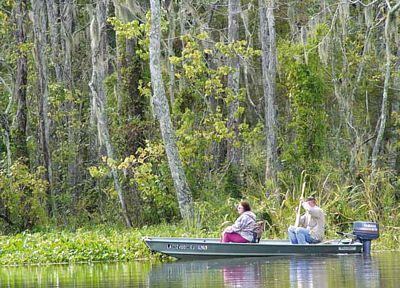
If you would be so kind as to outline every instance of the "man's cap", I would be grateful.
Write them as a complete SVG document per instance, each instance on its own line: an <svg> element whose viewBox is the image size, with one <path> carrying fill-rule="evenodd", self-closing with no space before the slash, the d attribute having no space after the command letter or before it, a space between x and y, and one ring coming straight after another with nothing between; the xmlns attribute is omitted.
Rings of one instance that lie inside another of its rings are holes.
<svg viewBox="0 0 400 288"><path fill-rule="evenodd" d="M307 197L305 200L306 202L310 201L314 201L315 202L316 201L315 197L311 196Z"/></svg>

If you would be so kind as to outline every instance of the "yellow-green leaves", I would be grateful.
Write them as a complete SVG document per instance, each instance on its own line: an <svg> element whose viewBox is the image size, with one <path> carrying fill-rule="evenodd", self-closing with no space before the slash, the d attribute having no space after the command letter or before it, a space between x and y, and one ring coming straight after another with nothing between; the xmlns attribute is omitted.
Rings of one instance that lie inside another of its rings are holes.
<svg viewBox="0 0 400 288"><path fill-rule="evenodd" d="M228 43L228 44L221 42L216 43L215 46L224 56L231 58L233 57L240 56L243 58L250 58L255 56L259 56L261 55L261 51L257 49L255 49L249 46L246 40L239 40L232 43Z"/></svg>
<svg viewBox="0 0 400 288"><path fill-rule="evenodd" d="M209 38L207 33L205 32L203 32L201 33L196 36L197 38L197 39L201 40L205 40Z"/></svg>
<svg viewBox="0 0 400 288"><path fill-rule="evenodd" d="M123 39L130 39L137 38L140 49L136 49L135 52L138 57L143 60L149 60L148 44L149 46L149 37L148 37L150 29L149 23L144 24L139 22L138 20L134 20L126 23L124 23L115 17L109 17L108 21L114 28L119 39L119 41L123 41Z"/></svg>
<svg viewBox="0 0 400 288"><path fill-rule="evenodd" d="M138 91L139 89L140 95L147 97L148 98L152 97L151 96L151 82L144 83L143 80L139 80Z"/></svg>
<svg viewBox="0 0 400 288"><path fill-rule="evenodd" d="M124 23L123 23L115 17L110 17L109 19L108 17L108 22L113 26L116 31L117 36L126 37L124 38L130 39L138 37L142 35L143 30L143 26L140 25L138 20L134 20L130 22Z"/></svg>

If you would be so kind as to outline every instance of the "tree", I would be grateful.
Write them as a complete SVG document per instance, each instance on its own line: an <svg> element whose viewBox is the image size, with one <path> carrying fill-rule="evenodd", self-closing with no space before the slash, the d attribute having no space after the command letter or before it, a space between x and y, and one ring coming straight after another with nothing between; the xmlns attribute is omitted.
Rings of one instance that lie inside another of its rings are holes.
<svg viewBox="0 0 400 288"><path fill-rule="evenodd" d="M17 111L16 116L17 122L17 126L15 134L16 158L21 158L25 162L29 159L27 144L26 146L27 131L26 133L27 125L27 76L28 70L26 53L18 49L18 56L16 65L17 69L14 92L17 105ZM17 27L16 34L17 46L21 46L26 43L26 39L24 25L24 21L27 9L27 0L18 0L16 3L15 15Z"/></svg>
<svg viewBox="0 0 400 288"><path fill-rule="evenodd" d="M43 1L37 1L31 0L31 4L33 9L33 29L35 40L35 61L38 78L38 104L40 133L41 151L43 159L43 164L46 169L45 178L49 183L49 190L48 194L50 199L50 210L54 216L57 212L55 201L55 197L53 183L53 177L52 162L50 148L50 120L48 116L49 115L48 88L48 65L46 53L47 44L46 37L47 19L45 6Z"/></svg>
<svg viewBox="0 0 400 288"><path fill-rule="evenodd" d="M46 0L47 10L47 15L49 23L50 41L52 49L51 48L52 56L52 61L54 65L56 77L57 82L61 83L63 79L61 62L63 57L61 55L61 49L60 44L61 46L59 23L60 16L58 14L59 8L55 0Z"/></svg>
<svg viewBox="0 0 400 288"><path fill-rule="evenodd" d="M108 60L107 56L107 39L106 28L108 0L102 0L97 2L96 8L92 17L90 27L92 62L92 76L89 84L92 94L92 107L97 124L98 139L101 147L105 148L106 157L113 159L114 154L111 142L106 111L106 93L104 85L104 81L107 73ZM121 207L123 216L128 227L132 227L131 221L128 215L124 198L116 169L112 168L111 172L114 180L115 187Z"/></svg>
<svg viewBox="0 0 400 288"><path fill-rule="evenodd" d="M75 119L74 114L79 115L76 111L79 111L77 106L74 102L74 98L76 98L75 89L75 83L74 74L72 70L73 60L72 62L73 50L73 41L72 36L74 32L74 22L76 21L74 11L75 8L73 0L60 1L61 20L60 35L61 47L63 64L61 66L61 72L55 72L62 75L63 88L64 87L72 97L66 100L64 104L67 115L64 120L67 126L68 144L72 152L72 156L68 160L68 173L67 177L68 181L68 186L72 188L76 191L79 180L79 170L83 168L78 165L80 155L79 148L79 130L74 127L74 122L78 122L79 119ZM78 192L75 192L75 196L77 196Z"/></svg>
<svg viewBox="0 0 400 288"><path fill-rule="evenodd" d="M396 56L396 60L394 68L394 75L393 85L395 90L392 102L392 115L393 121L391 129L391 136L389 140L388 163L391 170L395 172L395 176L399 170L398 164L399 151L400 149L399 144L400 114L400 30L395 34L396 40L396 45L397 49Z"/></svg>
<svg viewBox="0 0 400 288"><path fill-rule="evenodd" d="M275 7L274 0L269 0L268 9L265 5L265 0L259 0L259 7L260 23L261 37L262 57L263 87L265 111L265 125L266 147L266 162L265 177L266 181L271 181L273 187L277 187L277 174L279 170L279 165L277 141L277 117L276 96L275 85L276 87L276 51L275 26L274 11ZM279 194L276 189L276 195L279 199Z"/></svg>
<svg viewBox="0 0 400 288"><path fill-rule="evenodd" d="M239 135L239 124L240 120L239 113L239 102L240 74L239 57L234 50L234 54L229 59L229 65L232 70L228 75L228 89L230 96L228 99L229 106L228 111L228 120L227 127L229 131L233 133L232 138L228 138L227 143L227 159L234 170L237 174L240 162ZM240 4L240 0L229 0L228 5L228 43L232 44L239 39L239 22ZM234 178L238 179L241 177L236 177Z"/></svg>
<svg viewBox="0 0 400 288"><path fill-rule="evenodd" d="M227 175L227 188L232 196L241 197L241 188L243 180L241 176L240 166L241 160L241 148L239 136L240 112L240 103L239 99L240 89L240 73L239 56L236 50L232 49L231 55L228 56L228 65L232 71L228 74L227 93L227 102L228 106L227 121L227 126L228 132L232 135L227 138L226 148L227 152L226 160L228 161L229 167ZM239 17L241 8L240 5L240 0L228 0L228 45L234 45L239 39Z"/></svg>
<svg viewBox="0 0 400 288"><path fill-rule="evenodd" d="M151 21L150 44L149 48L150 56L150 66L152 89L153 89L152 98L152 102L155 114L159 122L162 136L175 189L179 205L181 216L185 219L193 217L192 197L191 192L187 183L176 142L175 132L173 129L171 121L168 101L166 97L161 71L160 58L161 17L160 0L150 0L151 12Z"/></svg>
<svg viewBox="0 0 400 288"><path fill-rule="evenodd" d="M384 35L385 47L385 65L384 84L382 97L381 112L379 119L379 127L375 143L373 149L372 154L371 165L372 169L371 174L374 175L378 167L378 157L382 144L386 125L388 109L388 91L390 82L391 68L391 60L392 56L391 52L390 43L391 38L390 31L394 16L396 12L400 7L400 1L395 6L391 7L388 0L387 5L388 12L386 16L385 25Z"/></svg>

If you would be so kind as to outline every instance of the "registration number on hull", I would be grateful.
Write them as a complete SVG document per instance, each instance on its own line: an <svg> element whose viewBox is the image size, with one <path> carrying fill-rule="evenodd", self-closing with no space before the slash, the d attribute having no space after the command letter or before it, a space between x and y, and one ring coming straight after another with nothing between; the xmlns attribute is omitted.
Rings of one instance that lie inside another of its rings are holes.
<svg viewBox="0 0 400 288"><path fill-rule="evenodd" d="M349 246L345 246L343 247L338 247L338 250L341 251L356 251L356 247Z"/></svg>
<svg viewBox="0 0 400 288"><path fill-rule="evenodd" d="M182 244L171 243L167 244L167 249L172 250L199 250L204 251L208 249L208 246L206 245L202 245L186 244Z"/></svg>

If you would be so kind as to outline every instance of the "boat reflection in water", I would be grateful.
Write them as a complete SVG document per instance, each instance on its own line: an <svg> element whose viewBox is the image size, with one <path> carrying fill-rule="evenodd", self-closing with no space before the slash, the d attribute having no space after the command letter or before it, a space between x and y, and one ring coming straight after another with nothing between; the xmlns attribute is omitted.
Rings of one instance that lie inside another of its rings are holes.
<svg viewBox="0 0 400 288"><path fill-rule="evenodd" d="M385 283L381 283L381 277L380 270L378 266L379 258L377 257L372 258L370 255L365 255L362 257L357 257L355 263L352 268L350 266L349 268L354 270L356 280L359 287L393 287L398 287L399 283L392 282L392 286L386 280Z"/></svg>
<svg viewBox="0 0 400 288"><path fill-rule="evenodd" d="M236 265L227 265L222 269L223 273L224 287L262 287L261 272L260 267L262 266L255 263L248 263L244 262L244 263Z"/></svg>
<svg viewBox="0 0 400 288"><path fill-rule="evenodd" d="M333 284L336 287L381 287L380 282L380 276L379 269L374 262L370 255L339 255L341 256L321 257L291 257L289 265L290 269L290 287L332 287Z"/></svg>
<svg viewBox="0 0 400 288"><path fill-rule="evenodd" d="M233 259L220 259L193 261L179 261L162 264L155 266L149 274L148 282L150 287L237 287L265 287L263 283L262 274L260 270L263 265L267 262L267 259L241 258Z"/></svg>
<svg viewBox="0 0 400 288"><path fill-rule="evenodd" d="M324 262L321 263L322 258L313 259L315 257L291 257L289 265L290 269L290 287L296 287L300 288L305 287L322 287L320 288L328 287L328 281L327 268ZM317 265L314 263L318 263Z"/></svg>
<svg viewBox="0 0 400 288"><path fill-rule="evenodd" d="M278 257L221 259L190 261L179 261L155 265L148 275L148 281L149 287L274 287L368 287L383 287L387 281L382 282L382 278L377 264L378 258L360 255L338 255L329 257L311 256L300 256Z"/></svg>

